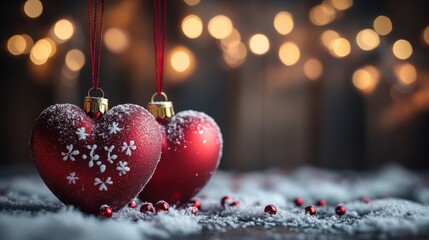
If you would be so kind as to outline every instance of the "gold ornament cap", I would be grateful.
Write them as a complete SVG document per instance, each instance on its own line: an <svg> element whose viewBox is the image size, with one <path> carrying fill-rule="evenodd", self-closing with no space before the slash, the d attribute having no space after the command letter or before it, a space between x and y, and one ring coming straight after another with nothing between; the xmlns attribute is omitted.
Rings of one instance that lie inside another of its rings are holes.
<svg viewBox="0 0 429 240"><path fill-rule="evenodd" d="M88 92L88 96L84 98L84 112L92 116L98 113L105 114L108 110L108 99L104 98L104 91L100 88L96 89L102 92L102 97L94 97L90 96L90 94L93 89L92 87Z"/></svg>
<svg viewBox="0 0 429 240"><path fill-rule="evenodd" d="M151 98L151 102L148 103L148 109L151 114L156 118L154 119L158 119L162 120L166 118L170 118L175 115L174 110L173 104L170 100L169 102L168 99L167 95L163 92L159 94L164 97L165 101L154 101L154 99L158 94L159 93L154 93Z"/></svg>

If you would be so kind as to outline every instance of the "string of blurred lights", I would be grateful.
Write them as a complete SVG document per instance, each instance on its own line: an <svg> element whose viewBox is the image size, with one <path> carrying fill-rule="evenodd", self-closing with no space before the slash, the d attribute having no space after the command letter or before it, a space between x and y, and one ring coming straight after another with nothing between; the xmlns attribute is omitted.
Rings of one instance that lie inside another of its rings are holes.
<svg viewBox="0 0 429 240"><path fill-rule="evenodd" d="M391 52L396 59L391 68L396 80L390 82L400 91L414 86L417 80L418 72L411 62L406 62L413 54L413 46L407 39L398 39L392 42L389 38L381 40L393 31L393 24L389 17L382 15L375 18L371 27L358 31L354 39L358 48L364 52L376 50L381 45L391 44ZM247 38L243 38L242 34L234 25L230 18L222 14L212 17L207 23L208 34L218 41L225 63L232 68L240 67L245 62L249 51L256 56L263 56L275 48L270 41L271 37L261 33L255 33ZM70 19L60 19L52 26L48 36L34 42L33 38L27 34L19 34L11 36L7 43L7 49L13 56L28 55L33 64L38 65L46 64L56 53L57 47L71 39L75 33L75 26ZM316 80L323 75L323 62L315 57L302 58L301 46L296 42L289 40L278 45L278 57L280 62L289 68L303 60L303 73L309 80ZM320 27L325 26L333 22L345 11L353 7L353 0L324 0L319 4L312 7L308 13L308 18L313 25ZM167 56L170 69L174 70L176 74L184 77L189 76L195 68L196 60L195 56L191 50L184 45L172 47ZM354 50L348 36L343 36L333 29L328 29L321 33L320 40L331 56L340 59L348 57ZM356 69L350 78L354 86L363 93L369 94L376 88L382 71L373 65L367 65ZM119 28L113 27L106 30L103 41L108 50L116 54L121 54L128 48L130 39L127 32ZM85 62L85 56L80 49L70 49L65 56L62 76L70 80L76 79ZM183 18L180 26L184 36L190 39L199 39L203 33L204 24L201 18L194 13ZM276 32L282 36L288 35L296 29L292 12L283 9L275 15L272 23ZM35 19L43 14L43 3L38 0L27 0L23 6L24 12L30 19ZM422 41L429 46L429 25L422 32ZM191 7L201 4L201 0L184 0L185 3ZM248 39L247 43L243 39Z"/></svg>

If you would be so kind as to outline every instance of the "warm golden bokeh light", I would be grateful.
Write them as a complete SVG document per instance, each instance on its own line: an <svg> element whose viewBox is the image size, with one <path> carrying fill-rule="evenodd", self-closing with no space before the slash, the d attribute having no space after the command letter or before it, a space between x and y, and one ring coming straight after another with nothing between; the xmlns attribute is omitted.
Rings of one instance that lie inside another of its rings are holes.
<svg viewBox="0 0 429 240"><path fill-rule="evenodd" d="M395 74L402 85L410 85L416 82L417 78L417 72L416 68L412 65L408 63L404 63L402 64L396 65L394 69Z"/></svg>
<svg viewBox="0 0 429 240"><path fill-rule="evenodd" d="M71 50L66 54L65 61L67 67L72 71L78 71L84 66L85 62L85 57L82 51L81 51L77 49L72 49L74 50Z"/></svg>
<svg viewBox="0 0 429 240"><path fill-rule="evenodd" d="M43 38L42 41L43 39L42 43L47 44L49 44L51 49L51 53L50 53L49 57L51 57L56 53L57 49L57 47L54 41L50 38Z"/></svg>
<svg viewBox="0 0 429 240"><path fill-rule="evenodd" d="M349 8L353 5L353 0L329 0L330 3L335 9L340 10L345 10Z"/></svg>
<svg viewBox="0 0 429 240"><path fill-rule="evenodd" d="M311 80L315 80L319 78L322 75L323 71L323 67L322 63L318 60L314 58L309 58L305 63L303 68L305 76Z"/></svg>
<svg viewBox="0 0 429 240"><path fill-rule="evenodd" d="M187 48L183 47L177 47L171 51L170 57L170 61L169 61L174 71L181 73L186 71L188 70L192 67L193 61L193 57L191 52Z"/></svg>
<svg viewBox="0 0 429 240"><path fill-rule="evenodd" d="M26 39L21 35L15 35L8 39L7 45L8 51L13 55L19 55L24 53L26 49L27 45Z"/></svg>
<svg viewBox="0 0 429 240"><path fill-rule="evenodd" d="M292 16L289 12L284 11L280 11L282 12L277 13L274 19L274 23L273 23L276 30L276 31L282 35L286 35L292 31L294 26L294 24Z"/></svg>
<svg viewBox="0 0 429 240"><path fill-rule="evenodd" d="M293 42L286 42L282 44L279 49L278 55L282 63L288 66L295 65L293 64L297 63L300 58L300 50L298 46Z"/></svg>
<svg viewBox="0 0 429 240"><path fill-rule="evenodd" d="M352 78L353 83L356 88L364 93L368 94L372 92L374 90L378 83L379 77L380 76L379 71L374 67L369 65L355 71Z"/></svg>
<svg viewBox="0 0 429 240"><path fill-rule="evenodd" d="M29 0L25 2L24 7L24 12L27 16L31 18L35 18L39 17L42 13L43 11L43 7L42 3L38 0Z"/></svg>
<svg viewBox="0 0 429 240"><path fill-rule="evenodd" d="M361 49L365 51L369 51L375 49L380 43L380 39L378 35L374 30L370 29L363 29L365 30L361 30L357 35L356 40L357 44Z"/></svg>
<svg viewBox="0 0 429 240"><path fill-rule="evenodd" d="M227 17L223 15L219 15L214 17L209 21L208 26L208 30L211 35L215 38L217 39L221 39L225 38L230 35L233 30L233 25L231 20Z"/></svg>
<svg viewBox="0 0 429 240"><path fill-rule="evenodd" d="M412 55L413 51L412 45L407 40L401 39L395 42L392 48L393 54L399 59L403 60L407 59Z"/></svg>
<svg viewBox="0 0 429 240"><path fill-rule="evenodd" d="M227 37L220 40L221 46L221 48L225 51L231 48L237 47L241 42L241 36L237 29L234 28L231 34Z"/></svg>
<svg viewBox="0 0 429 240"><path fill-rule="evenodd" d="M379 34L379 35L384 36L388 34L392 31L392 24L391 19L385 16L381 15L374 20L373 25L374 30Z"/></svg>
<svg viewBox="0 0 429 240"><path fill-rule="evenodd" d="M33 46L34 44L33 40L30 36L26 34L24 34L20 35L24 38L26 43L25 44L25 49L22 54L28 54Z"/></svg>
<svg viewBox="0 0 429 240"><path fill-rule="evenodd" d="M190 6L194 6L198 4L200 1L201 0L184 0L184 2Z"/></svg>
<svg viewBox="0 0 429 240"><path fill-rule="evenodd" d="M341 58L345 57L350 54L351 50L351 48L350 44L348 40L344 38L339 38L335 40L334 40L331 45L330 48L330 52L334 57Z"/></svg>
<svg viewBox="0 0 429 240"><path fill-rule="evenodd" d="M256 34L252 36L249 41L249 47L252 52L257 55L262 55L269 51L270 45L268 38L265 35L261 34Z"/></svg>
<svg viewBox="0 0 429 240"><path fill-rule="evenodd" d="M321 5L317 5L312 8L311 9L309 13L309 18L310 20L314 25L321 26L325 25L332 22L335 18L335 10L331 5L325 4L319 4Z"/></svg>
<svg viewBox="0 0 429 240"><path fill-rule="evenodd" d="M234 68L239 66L244 62L247 55L247 50L245 45L241 42L240 42L236 45L234 45L225 50L223 54L223 57L225 61L230 67L234 67Z"/></svg>
<svg viewBox="0 0 429 240"><path fill-rule="evenodd" d="M203 28L203 24L201 19L198 16L194 15L190 15L186 17L183 20L181 25L183 33L189 38L194 39L200 36L202 32Z"/></svg>
<svg viewBox="0 0 429 240"><path fill-rule="evenodd" d="M41 65L45 63L52 54L54 49L52 43L46 39L42 39L38 41L37 41L33 47L30 52L30 59L33 63L37 65Z"/></svg>
<svg viewBox="0 0 429 240"><path fill-rule="evenodd" d="M53 30L53 32L55 36L58 40L58 42L63 42L69 39L73 36L74 32L74 27L72 23L68 20L66 19L62 19L55 23Z"/></svg>
<svg viewBox="0 0 429 240"><path fill-rule="evenodd" d="M428 26L424 29L423 34L423 39L425 43L429 45L429 26Z"/></svg>
<svg viewBox="0 0 429 240"><path fill-rule="evenodd" d="M335 31L331 30L327 30L323 32L321 36L321 39L324 46L329 49L334 41L339 38L340 38L340 35Z"/></svg>
<svg viewBox="0 0 429 240"><path fill-rule="evenodd" d="M117 28L110 28L105 32L104 37L104 42L106 46L111 52L116 53L121 53L125 51L128 47L129 43L129 38L125 31L121 29Z"/></svg>

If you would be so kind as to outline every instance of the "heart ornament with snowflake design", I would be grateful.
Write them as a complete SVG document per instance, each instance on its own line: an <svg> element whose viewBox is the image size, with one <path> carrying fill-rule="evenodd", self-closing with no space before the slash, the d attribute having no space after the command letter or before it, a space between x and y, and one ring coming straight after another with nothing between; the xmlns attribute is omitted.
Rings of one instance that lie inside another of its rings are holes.
<svg viewBox="0 0 429 240"><path fill-rule="evenodd" d="M138 105L126 104L117 106L108 111L103 115L91 116L75 105L67 104L58 104L45 109L36 120L31 137L30 142L33 157L40 175L47 186L63 203L75 205L83 211L91 213L97 213L102 205L108 205L114 211L123 207L140 192L152 176L161 156L161 133L159 125L148 111Z"/></svg>

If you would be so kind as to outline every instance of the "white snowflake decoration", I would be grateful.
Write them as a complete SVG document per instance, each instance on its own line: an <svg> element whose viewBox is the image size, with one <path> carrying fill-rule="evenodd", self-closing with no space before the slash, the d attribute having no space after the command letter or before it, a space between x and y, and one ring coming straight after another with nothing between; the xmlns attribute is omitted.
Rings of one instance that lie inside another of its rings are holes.
<svg viewBox="0 0 429 240"><path fill-rule="evenodd" d="M126 155L130 156L132 155L132 151L136 150L137 147L134 145L135 143L132 139L129 144L129 145L125 142L123 142L123 145L121 149L122 153L124 151L126 151Z"/></svg>
<svg viewBox="0 0 429 240"><path fill-rule="evenodd" d="M117 159L117 155L113 154L111 154L115 147L113 146L115 145L113 145L109 147L105 146L104 148L107 152L107 161L112 164L114 159L115 160Z"/></svg>
<svg viewBox="0 0 429 240"><path fill-rule="evenodd" d="M108 177L104 183L100 178L95 178L94 186L100 185L99 187L99 191L104 191L102 190L106 191L108 190L107 185L108 184L112 185L113 184L113 180L112 182L111 177Z"/></svg>
<svg viewBox="0 0 429 240"><path fill-rule="evenodd" d="M78 128L75 133L77 134L79 138L78 140L85 140L88 135L89 137L89 134L85 132L85 128L83 127L79 128Z"/></svg>
<svg viewBox="0 0 429 240"><path fill-rule="evenodd" d="M117 170L119 171L119 176L125 175L126 173L130 171L130 169L127 165L128 163L126 161L122 162L124 161L119 161L117 166L116 169Z"/></svg>
<svg viewBox="0 0 429 240"><path fill-rule="evenodd" d="M89 155L90 159L88 163L88 165L91 169L94 165L94 160L96 164L97 166L98 164L101 173L103 173L106 169L106 165L102 164L101 160L99 160L99 155L95 154L95 150L97 147L97 145L95 144L93 145L88 145L86 146L89 151L90 149L90 151ZM83 153L82 157L84 160L88 158L88 156L84 154Z"/></svg>
<svg viewBox="0 0 429 240"><path fill-rule="evenodd" d="M80 177L77 177L75 172L72 172L69 174L70 175L65 178L70 181L67 183L72 184L76 184L76 180L80 179L78 178Z"/></svg>
<svg viewBox="0 0 429 240"><path fill-rule="evenodd" d="M75 161L75 160L74 156L79 154L79 151L77 150L73 150L73 144L69 144L71 145L67 145L66 148L69 151L67 152L61 152L61 154L63 157L63 161L65 161L69 159L69 157L71 161Z"/></svg>
<svg viewBox="0 0 429 240"><path fill-rule="evenodd" d="M108 128L109 132L109 134L115 134L121 131L123 129L118 127L118 123L114 122L113 121L112 126L111 124Z"/></svg>

